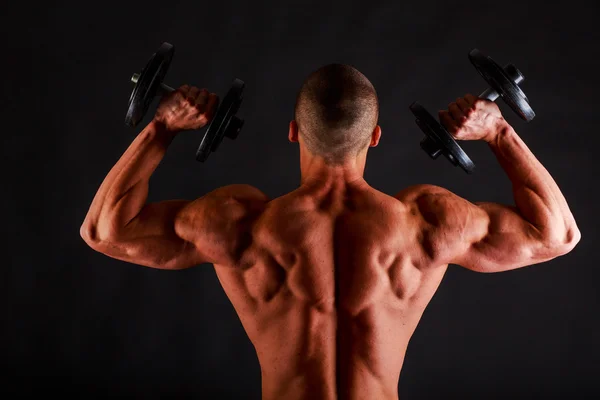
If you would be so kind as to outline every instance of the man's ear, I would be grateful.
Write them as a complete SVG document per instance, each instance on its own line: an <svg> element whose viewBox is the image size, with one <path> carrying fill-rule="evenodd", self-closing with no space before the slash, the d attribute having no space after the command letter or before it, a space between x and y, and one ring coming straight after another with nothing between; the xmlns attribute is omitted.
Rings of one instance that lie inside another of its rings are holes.
<svg viewBox="0 0 600 400"><path fill-rule="evenodd" d="M292 120L289 125L289 130L288 137L289 141L293 143L297 143L298 141L298 128L297 124L295 120Z"/></svg>
<svg viewBox="0 0 600 400"><path fill-rule="evenodd" d="M376 147L378 144L380 140L382 131L380 126L378 125L377 125L374 130L372 134L370 145L370 147Z"/></svg>

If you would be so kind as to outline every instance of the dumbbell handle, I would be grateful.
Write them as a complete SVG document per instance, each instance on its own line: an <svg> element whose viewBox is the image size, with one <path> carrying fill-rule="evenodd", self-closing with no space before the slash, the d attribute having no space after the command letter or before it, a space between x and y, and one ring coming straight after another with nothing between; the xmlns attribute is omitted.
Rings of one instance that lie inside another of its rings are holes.
<svg viewBox="0 0 600 400"><path fill-rule="evenodd" d="M504 67L504 70L511 80L513 80L518 86L524 79L524 77L518 69L512 64L509 64ZM490 101L495 101L499 96L498 92L492 88L488 88L483 92L479 96L479 98L486 99Z"/></svg>
<svg viewBox="0 0 600 400"><path fill-rule="evenodd" d="M158 89L164 93L170 93L174 91L175 89L165 84L161 83ZM140 74L136 73L135 72L131 78L131 81L136 84L140 76Z"/></svg>
<svg viewBox="0 0 600 400"><path fill-rule="evenodd" d="M421 142L421 147L434 159L438 157L441 153L441 146L433 139L429 137L425 137ZM510 79L514 81L518 86L524 79L524 77L518 69L512 64L509 64L504 67L504 70ZM495 101L499 97L499 93L492 88L488 88L483 92L479 96L479 98L486 99L490 101Z"/></svg>

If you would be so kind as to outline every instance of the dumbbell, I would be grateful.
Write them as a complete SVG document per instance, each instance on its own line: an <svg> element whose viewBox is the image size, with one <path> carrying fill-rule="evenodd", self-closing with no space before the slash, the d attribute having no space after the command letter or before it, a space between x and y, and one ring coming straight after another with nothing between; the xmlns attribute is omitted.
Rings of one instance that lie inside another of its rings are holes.
<svg viewBox="0 0 600 400"><path fill-rule="evenodd" d="M142 120L155 96L160 96L173 92L174 88L162 83L174 55L174 46L165 41L152 56L140 73L134 73L130 80L135 84L129 100L125 122L128 127L135 127ZM233 140L237 138L245 122L235 115L243 99L243 90L245 85L242 80L235 78L232 83L230 88L223 99L202 138L196 153L196 161L205 162L211 152L215 152L225 136Z"/></svg>
<svg viewBox="0 0 600 400"><path fill-rule="evenodd" d="M524 79L523 74L512 64L508 64L503 68L493 60L476 49L472 49L469 53L469 58L471 62L490 87L480 94L478 97L492 101L502 98L506 104L524 120L528 122L534 118L535 114L529 103L528 99L519 85ZM409 107L416 118L416 123L426 136L420 143L421 148L434 160L442 153L454 166L460 166L466 173L471 173L475 166L471 160L450 134L422 105L415 101Z"/></svg>

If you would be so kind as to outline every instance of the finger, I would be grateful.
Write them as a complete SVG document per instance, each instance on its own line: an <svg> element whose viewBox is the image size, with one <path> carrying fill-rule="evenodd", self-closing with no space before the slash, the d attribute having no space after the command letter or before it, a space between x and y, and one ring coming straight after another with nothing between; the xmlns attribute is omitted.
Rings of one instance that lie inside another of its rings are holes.
<svg viewBox="0 0 600 400"><path fill-rule="evenodd" d="M214 116L217 110L218 106L219 100L218 96L214 93L210 93L208 97L208 100L206 108L206 112L207 120L210 121Z"/></svg>
<svg viewBox="0 0 600 400"><path fill-rule="evenodd" d="M440 110L439 112L439 116L441 124L447 129L449 133L455 133L457 130L458 126L456 122L447 110Z"/></svg>
<svg viewBox="0 0 600 400"><path fill-rule="evenodd" d="M448 112L449 110L450 114L455 121L460 122L466 117L456 103L452 102L454 103L450 103L448 107Z"/></svg>
<svg viewBox="0 0 600 400"><path fill-rule="evenodd" d="M466 115L468 115L468 114L472 108L472 107L467 101L465 98L457 98L456 103L460 110Z"/></svg>
<svg viewBox="0 0 600 400"><path fill-rule="evenodd" d="M186 96L187 100L192 104L196 102L196 98L198 95L198 94L200 91L201 90L196 87L191 87Z"/></svg>
<svg viewBox="0 0 600 400"><path fill-rule="evenodd" d="M196 106L200 108L203 108L207 101L209 94L208 90L206 89L202 89L200 90L199 90L196 96L195 101Z"/></svg>
<svg viewBox="0 0 600 400"><path fill-rule="evenodd" d="M182 85L175 91L181 94L184 98L187 97L187 93L189 92L190 88L190 86L188 85Z"/></svg>
<svg viewBox="0 0 600 400"><path fill-rule="evenodd" d="M466 94L464 97L464 98L470 105L474 105L478 99L477 97L471 94Z"/></svg>

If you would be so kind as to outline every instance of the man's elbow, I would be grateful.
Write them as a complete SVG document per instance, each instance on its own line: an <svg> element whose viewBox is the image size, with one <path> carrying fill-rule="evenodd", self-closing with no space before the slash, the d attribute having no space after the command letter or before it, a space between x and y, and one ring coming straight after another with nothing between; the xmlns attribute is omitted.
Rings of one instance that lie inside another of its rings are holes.
<svg viewBox="0 0 600 400"><path fill-rule="evenodd" d="M557 256L561 256L566 254L570 252L574 249L581 239L581 233L577 226L574 224L565 230L559 235L553 235L545 240L544 244L547 249L552 252Z"/></svg>
<svg viewBox="0 0 600 400"><path fill-rule="evenodd" d="M100 251L104 245L108 243L115 242L117 235L113 229L107 229L107 227L102 228L95 224L84 222L80 228L80 235L86 244L95 250Z"/></svg>
<svg viewBox="0 0 600 400"><path fill-rule="evenodd" d="M79 233L81 237L87 245L94 249L98 248L101 242L98 232L97 227L91 224L85 222L81 225Z"/></svg>
<svg viewBox="0 0 600 400"><path fill-rule="evenodd" d="M577 226L574 224L573 226L568 229L567 228L567 233L565 239L564 245L563 245L565 249L565 253L567 253L574 249L581 239L581 233Z"/></svg>

